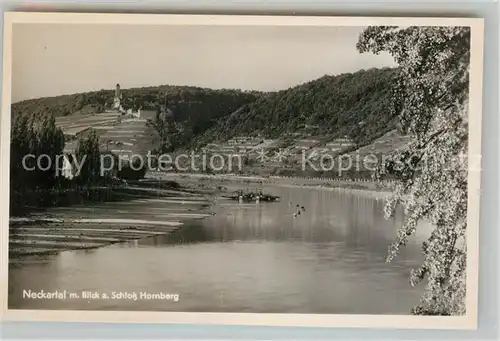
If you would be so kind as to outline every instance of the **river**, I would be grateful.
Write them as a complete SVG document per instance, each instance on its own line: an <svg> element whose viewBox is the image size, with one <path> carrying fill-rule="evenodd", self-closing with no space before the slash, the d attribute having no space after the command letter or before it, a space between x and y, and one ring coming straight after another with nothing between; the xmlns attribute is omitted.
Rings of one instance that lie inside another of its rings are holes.
<svg viewBox="0 0 500 341"><path fill-rule="evenodd" d="M419 235L412 239L396 260L389 264L385 263L388 247L403 219L401 212L389 221L383 218L383 200L370 196L314 189L277 187L267 187L265 191L282 197L279 203L241 204L227 200L217 200L212 209L217 215L187 223L179 230L167 236L158 236L86 251L65 251L56 255L28 258L10 263L9 272L9 309L41 309L224 312L359 314L408 314L422 294L423 287L412 288L408 282L410 270L422 261L421 245L424 235ZM78 293L88 291L101 295L99 299L76 299L23 299L24 290L51 292L57 290ZM133 299L131 294L164 292L171 299ZM128 293L130 299L109 299L114 292ZM296 205L304 206L305 210L295 218ZM103 299L102 294L108 294L108 299Z"/></svg>

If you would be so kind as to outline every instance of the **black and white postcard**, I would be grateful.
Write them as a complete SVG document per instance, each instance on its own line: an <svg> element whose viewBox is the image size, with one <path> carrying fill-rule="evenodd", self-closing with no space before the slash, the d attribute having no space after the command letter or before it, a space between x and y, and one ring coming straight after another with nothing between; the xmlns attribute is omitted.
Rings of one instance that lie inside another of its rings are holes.
<svg viewBox="0 0 500 341"><path fill-rule="evenodd" d="M1 132L2 312L8 320L188 323L232 325L473 329L477 327L479 198L481 166L481 118L483 55L483 19L461 18L332 17L35 13L9 12L5 14Z"/></svg>

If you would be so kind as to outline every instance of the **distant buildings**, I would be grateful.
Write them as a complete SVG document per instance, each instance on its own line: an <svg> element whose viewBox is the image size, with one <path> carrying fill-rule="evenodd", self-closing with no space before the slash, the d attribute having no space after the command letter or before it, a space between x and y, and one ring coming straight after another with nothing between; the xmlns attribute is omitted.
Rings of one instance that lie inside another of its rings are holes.
<svg viewBox="0 0 500 341"><path fill-rule="evenodd" d="M336 153L340 153L346 150L355 146L356 144L350 139L346 137L342 138L339 138L329 142L325 146L330 149L331 152Z"/></svg>
<svg viewBox="0 0 500 341"><path fill-rule="evenodd" d="M250 148L259 144L263 142L262 138L245 136L241 136L239 137L235 137L227 141L227 145L232 145L240 147L248 147Z"/></svg>
<svg viewBox="0 0 500 341"><path fill-rule="evenodd" d="M65 144L63 152L66 156L63 163L63 176L71 179L74 173L71 167L71 155L77 150L79 138L87 136L91 131L95 131L99 139L99 149L101 153L112 153L119 156L124 160L128 160L132 154L146 155L148 151L154 150L161 142L155 129L147 124L148 120L155 120L157 114L157 110L144 110L141 108L127 108L123 100L123 94L121 91L120 84L116 84L112 108L101 113L91 114L72 115L56 118L56 125L61 128L65 137ZM167 106L167 100L165 95L161 109L161 113L165 118L169 117L173 117L173 112ZM160 103L160 95L157 102Z"/></svg>
<svg viewBox="0 0 500 341"><path fill-rule="evenodd" d="M239 155L247 154L255 149L260 145L264 143L263 139L258 137L244 136L237 136L239 137L234 137L223 143L218 144L214 143L207 144L203 149L207 151L213 153L219 153ZM274 140L266 140L269 142Z"/></svg>
<svg viewBox="0 0 500 341"><path fill-rule="evenodd" d="M113 109L119 112L123 115L127 115L134 118L141 118L141 108L134 110L133 108L129 108L125 109L123 106L122 101L122 96L123 98L120 88L120 84L117 83L116 86L115 90L115 94L113 104Z"/></svg>
<svg viewBox="0 0 500 341"><path fill-rule="evenodd" d="M319 129L319 127L320 126L316 125L305 124L304 128L307 129Z"/></svg>
<svg viewBox="0 0 500 341"><path fill-rule="evenodd" d="M295 141L295 142L292 148L292 149L296 151L299 150L306 150L311 149L311 148L319 143L319 141L315 139L302 139Z"/></svg>
<svg viewBox="0 0 500 341"><path fill-rule="evenodd" d="M156 116L156 110L151 110L143 109L142 106L137 108L133 107L131 108L126 108L123 103L123 95L121 92L120 84L116 84L115 93L112 110L125 116L129 118L148 120L147 119L153 120ZM166 116L173 116L173 112L167 106L167 99L165 95L164 102L161 106L161 113ZM158 98L158 102L161 102L160 98Z"/></svg>
<svg viewBox="0 0 500 341"><path fill-rule="evenodd" d="M261 158L261 152L268 152L265 163L269 166L270 165L285 167L287 160L294 160L298 158L302 155L302 151L307 151L308 158L315 160L326 154L335 154L344 152L355 146L355 143L347 137L339 138L326 143L321 140L325 137L311 137L305 138L303 136L299 136L286 146L281 147L282 139L269 139L261 137L247 136L240 136L234 137L225 142L219 143L211 143L206 145L204 150L210 153L216 153L238 155L245 155L251 158ZM286 137L290 139L290 133ZM275 160L274 156L278 156Z"/></svg>

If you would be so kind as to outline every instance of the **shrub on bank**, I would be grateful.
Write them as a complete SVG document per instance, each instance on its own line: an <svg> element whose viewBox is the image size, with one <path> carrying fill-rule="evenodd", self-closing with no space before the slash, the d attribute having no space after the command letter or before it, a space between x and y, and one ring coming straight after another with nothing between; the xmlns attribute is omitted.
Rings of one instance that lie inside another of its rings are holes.
<svg viewBox="0 0 500 341"><path fill-rule="evenodd" d="M141 167L141 160L137 160L132 163L132 164L128 163L123 167L117 171L117 176L119 179L126 180L139 180L144 178L147 170L147 167L144 163Z"/></svg>

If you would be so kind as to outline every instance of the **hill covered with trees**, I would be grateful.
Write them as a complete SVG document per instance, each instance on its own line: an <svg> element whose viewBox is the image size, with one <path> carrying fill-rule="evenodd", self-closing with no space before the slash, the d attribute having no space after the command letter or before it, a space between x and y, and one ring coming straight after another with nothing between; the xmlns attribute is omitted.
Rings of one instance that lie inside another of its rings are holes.
<svg viewBox="0 0 500 341"><path fill-rule="evenodd" d="M162 85L162 86L122 89L124 106L155 110L159 109L159 104L163 104L164 96L167 96L169 106L175 114L175 120L183 124L188 131L195 135L200 134L213 125L219 118L223 117L236 110L245 104L255 101L261 93L224 89L218 90L196 87ZM26 100L12 104L12 115L16 116L24 114L33 115L42 115L49 114L55 117L94 113L99 113L112 106L114 97L114 90L101 90L98 91Z"/></svg>
<svg viewBox="0 0 500 341"><path fill-rule="evenodd" d="M395 128L396 124L394 112L391 108L394 104L391 98L391 91L399 69L385 68L383 69L372 69L332 76L327 76L281 91L263 94L254 101L246 104L238 110L220 120L201 137L197 143L199 145L213 141L223 141L233 136L240 135L254 135L259 134L273 138L292 133L307 133L313 135L329 135L333 137L348 136L358 144L366 144Z"/></svg>
<svg viewBox="0 0 500 341"><path fill-rule="evenodd" d="M238 135L259 135L275 138L290 134L307 134L334 138L348 136L358 145L366 145L396 127L396 120L390 95L399 69L386 68L365 70L333 76L327 76L284 90L265 93L225 89L217 90L196 87L164 85L160 86L126 89L122 89L124 106L154 110L158 110L166 94L168 101L168 105L174 114L174 119L182 128L182 136L176 136L178 147L199 147L215 141L224 141ZM102 90L91 92L28 100L12 104L13 116L25 114L63 116L103 112L106 108L110 108L113 102L114 90Z"/></svg>

